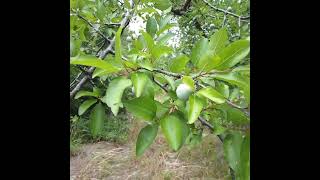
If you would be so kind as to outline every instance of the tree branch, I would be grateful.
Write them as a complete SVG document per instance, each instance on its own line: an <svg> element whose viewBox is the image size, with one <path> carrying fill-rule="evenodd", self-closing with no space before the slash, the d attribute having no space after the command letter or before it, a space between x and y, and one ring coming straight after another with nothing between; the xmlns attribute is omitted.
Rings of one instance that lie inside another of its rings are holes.
<svg viewBox="0 0 320 180"><path fill-rule="evenodd" d="M201 123L204 126L208 127L212 132L214 131L214 127L205 119L203 117L199 116L198 119ZM233 170L229 165L230 174L232 178L232 180L235 180L235 175ZM153 76L153 81L159 86L167 92L169 91L158 82L154 79L154 78ZM222 144L224 140L222 136L221 135L217 135L217 136L221 142Z"/></svg>
<svg viewBox="0 0 320 180"><path fill-rule="evenodd" d="M93 80L91 76L91 73L87 72L89 71L84 68L80 66L78 66L81 71L83 72L85 76L88 76L89 81L92 85L93 87L95 84L93 81Z"/></svg>
<svg viewBox="0 0 320 180"><path fill-rule="evenodd" d="M173 14L180 16L185 14L186 12L189 8L191 4L191 0L186 0L186 1L183 6L183 7L179 9L175 9L175 11L173 8L171 12L173 12Z"/></svg>
<svg viewBox="0 0 320 180"><path fill-rule="evenodd" d="M86 19L82 16L80 14L76 13L77 16L84 21L91 27L92 27L95 32L96 32L101 36L107 41L110 42L110 39L109 39L100 31L94 27L92 23L91 23Z"/></svg>
<svg viewBox="0 0 320 180"><path fill-rule="evenodd" d="M110 53L112 50L113 45L114 47L115 41L115 35L112 40L108 41L110 42L108 46L102 51L97 55L100 59L104 59L108 53ZM70 98L72 98L80 89L87 81L89 79L88 76L84 76L76 86L70 93ZM119 28L122 28L122 32L128 24L130 20L129 21L129 17L133 11L133 10L129 10L125 13L124 17L121 22ZM96 67L90 67L90 68L88 71L89 74L91 74L94 72L95 68ZM133 9L134 4L133 1L134 0L130 0L131 8Z"/></svg>
<svg viewBox="0 0 320 180"><path fill-rule="evenodd" d="M88 76L84 76L76 86L70 93L70 98L72 98L80 89L86 82L88 80ZM95 69L96 68L92 67L88 70L88 73L93 73L93 72Z"/></svg>
<svg viewBox="0 0 320 180"><path fill-rule="evenodd" d="M203 0L203 2L213 9L217 11L222 12L229 15L233 16L237 18L239 18L243 20L250 19L250 16L246 16L246 17L239 15L236 14L220 8L214 6L210 4L207 0Z"/></svg>
<svg viewBox="0 0 320 180"><path fill-rule="evenodd" d="M244 114L248 117L250 117L250 112L246 110L248 109L244 108L243 108L235 104L228 100L227 99L226 103L231 106L242 111L244 113L246 113Z"/></svg>
<svg viewBox="0 0 320 180"><path fill-rule="evenodd" d="M152 79L155 83L156 84L160 87L166 92L168 93L168 91L165 87L165 85L163 85L159 82L153 77Z"/></svg>
<svg viewBox="0 0 320 180"><path fill-rule="evenodd" d="M152 71L148 69L141 67L140 67L136 70L142 69L152 72L156 72L173 77L177 78L181 78L182 76L182 75L175 73L170 72L159 69L153 69ZM243 108L235 104L228 100L227 99L226 103L231 106L240 110L245 113L246 116L249 117L250 117L250 112L245 109L247 108ZM206 86L204 86L197 81L195 81L195 83L196 85L201 87L203 88ZM202 75L201 74L201 73L198 74L192 77L194 79ZM211 73L224 72L226 71L216 71L214 72L209 72ZM163 88L162 86L159 87ZM228 71L230 71L229 69Z"/></svg>
<svg viewBox="0 0 320 180"><path fill-rule="evenodd" d="M78 80L83 73L84 72L80 72L80 74L79 72L77 76L70 84L70 88L72 88L75 83L76 82L80 80Z"/></svg>
<svg viewBox="0 0 320 180"><path fill-rule="evenodd" d="M128 24L130 20L129 17L133 11L131 10L130 10L126 12L123 19L122 20L120 24L120 27L118 28L122 28L122 33L123 31L126 27ZM108 52L112 51L112 48L115 42L115 36L114 36L109 45L105 50L101 51L99 58L102 59L104 59L106 56ZM131 0L131 4L133 8L133 4L132 0Z"/></svg>
<svg viewBox="0 0 320 180"><path fill-rule="evenodd" d="M122 24L120 23L105 23L106 26L120 26Z"/></svg>
<svg viewBox="0 0 320 180"><path fill-rule="evenodd" d="M182 76L182 75L175 73L170 72L163 70L159 69L155 69L151 70L141 67L137 68L139 69L143 69L151 72L156 72L166 75L171 76L177 78L181 78Z"/></svg>

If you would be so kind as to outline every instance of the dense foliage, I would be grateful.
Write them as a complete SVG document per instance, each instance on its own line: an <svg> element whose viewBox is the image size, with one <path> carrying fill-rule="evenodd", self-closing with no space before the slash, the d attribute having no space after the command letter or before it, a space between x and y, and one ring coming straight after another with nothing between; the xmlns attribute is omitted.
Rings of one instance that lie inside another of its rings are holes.
<svg viewBox="0 0 320 180"><path fill-rule="evenodd" d="M75 122L84 121L92 139L100 139L105 136L105 124L126 110L138 119L145 121L149 124L140 130L136 145L136 155L140 156L146 151L161 130L171 148L176 152L185 144L201 141L203 128L208 127L223 143L225 157L229 164L231 176L237 179L249 179L250 160L250 71L249 2L240 0L140 0L131 1L127 0L70 0L71 9L70 14L70 71L71 125L75 128ZM139 25L143 27L137 32Z"/></svg>

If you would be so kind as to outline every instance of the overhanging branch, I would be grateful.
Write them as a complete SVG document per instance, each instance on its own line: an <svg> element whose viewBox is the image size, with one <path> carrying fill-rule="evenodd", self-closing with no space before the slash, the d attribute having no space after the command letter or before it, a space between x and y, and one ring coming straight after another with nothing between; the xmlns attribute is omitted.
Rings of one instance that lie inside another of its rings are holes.
<svg viewBox="0 0 320 180"><path fill-rule="evenodd" d="M97 55L100 59L104 59L108 53L109 53L113 51L112 48L114 46L115 42L115 37L113 37L113 39L108 42L110 42L108 46ZM74 96L87 81L89 79L88 76L84 76L70 93L70 98L74 97ZM124 17L121 22L119 28L122 28L122 32L125 29L128 24L130 20L129 17L133 11L133 10L129 10L125 13ZM90 67L89 71L88 69L88 74L90 74L90 75L94 72L95 68L96 67ZM130 2L132 9L134 5L133 0L130 0Z"/></svg>

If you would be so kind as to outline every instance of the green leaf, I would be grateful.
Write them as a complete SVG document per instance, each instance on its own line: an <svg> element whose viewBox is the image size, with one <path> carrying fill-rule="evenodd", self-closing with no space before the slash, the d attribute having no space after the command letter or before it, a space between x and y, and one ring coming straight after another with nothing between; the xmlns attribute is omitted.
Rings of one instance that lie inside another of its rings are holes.
<svg viewBox="0 0 320 180"><path fill-rule="evenodd" d="M211 100L216 103L221 104L225 102L225 97L217 91L214 89L210 87L205 87L207 88L203 88L197 92L197 95L199 95L207 98Z"/></svg>
<svg viewBox="0 0 320 180"><path fill-rule="evenodd" d="M111 22L114 23L119 23L122 19L122 17L115 17L111 19Z"/></svg>
<svg viewBox="0 0 320 180"><path fill-rule="evenodd" d="M142 50L146 45L145 43L146 43L142 35L140 35L139 34L138 39L135 40L134 43L136 49L138 50Z"/></svg>
<svg viewBox="0 0 320 180"><path fill-rule="evenodd" d="M187 57L187 56L183 54L183 55L178 56L172 60L170 62L169 66L169 70L172 72L178 73L182 72L185 68L187 63L188 63L189 59L189 57Z"/></svg>
<svg viewBox="0 0 320 180"><path fill-rule="evenodd" d="M70 8L73 9L77 7L77 0L70 0Z"/></svg>
<svg viewBox="0 0 320 180"><path fill-rule="evenodd" d="M155 45L151 51L152 56L155 60L159 59L162 55L168 54L172 52L172 49L170 47L162 45Z"/></svg>
<svg viewBox="0 0 320 180"><path fill-rule="evenodd" d="M159 32L158 30L156 34L158 35L158 36L167 30L177 25L175 24L169 24L165 25L162 29L159 29Z"/></svg>
<svg viewBox="0 0 320 180"><path fill-rule="evenodd" d="M138 136L136 144L136 156L141 156L144 152L152 143L156 137L158 130L158 125L148 125L141 129L141 130Z"/></svg>
<svg viewBox="0 0 320 180"><path fill-rule="evenodd" d="M138 65L136 62L130 61L122 61L124 66L130 68L135 69L139 66Z"/></svg>
<svg viewBox="0 0 320 180"><path fill-rule="evenodd" d="M146 26L146 31L149 32L147 33L151 35L151 37L155 37L154 36L156 33L158 29L157 24L157 22L154 17L150 17L147 21Z"/></svg>
<svg viewBox="0 0 320 180"><path fill-rule="evenodd" d="M214 127L214 132L212 132L216 135L219 135L224 133L227 129L227 128L222 125L223 124L216 121L212 121L214 122L212 123Z"/></svg>
<svg viewBox="0 0 320 180"><path fill-rule="evenodd" d="M195 122L198 118L203 108L203 104L202 100L198 97L194 95L192 95L189 97L188 106L188 124L191 124Z"/></svg>
<svg viewBox="0 0 320 180"><path fill-rule="evenodd" d="M221 105L216 105L215 108L220 110L224 112L224 117L228 122L232 122L235 125L247 125L250 121L250 119L240 110L236 108L231 107L230 105L224 104L219 104Z"/></svg>
<svg viewBox="0 0 320 180"><path fill-rule="evenodd" d="M240 133L235 133L231 134L228 134L224 140L223 144L224 152L225 157L229 165L233 170L237 172L238 170L239 165L240 161L240 154L241 146L243 139Z"/></svg>
<svg viewBox="0 0 320 180"><path fill-rule="evenodd" d="M189 86L192 90L193 92L195 90L195 86L194 81L190 76L183 76L182 81L183 83Z"/></svg>
<svg viewBox="0 0 320 180"><path fill-rule="evenodd" d="M138 63L140 67L144 68L150 71L153 71L153 66L150 62L146 61L144 61L139 63Z"/></svg>
<svg viewBox="0 0 320 180"><path fill-rule="evenodd" d="M229 83L237 86L244 91L244 95L247 102L250 102L250 84L249 80L244 78L237 73L231 72L230 73L218 74L214 75L214 78L224 81L229 82Z"/></svg>
<svg viewBox="0 0 320 180"><path fill-rule="evenodd" d="M225 47L225 46L226 41L227 43L228 37L227 33L226 28L222 28L219 30L210 37L209 48L211 51L212 49L213 55L214 55L218 53L219 51Z"/></svg>
<svg viewBox="0 0 320 180"><path fill-rule="evenodd" d="M239 66L233 69L232 72L241 72L250 73L250 65L245 65L243 66Z"/></svg>
<svg viewBox="0 0 320 180"><path fill-rule="evenodd" d="M140 96L142 97L131 99L133 100L126 101L125 100L124 105L128 111L132 113L135 116L149 122L152 122L154 117L156 116L157 107L155 102L151 97L147 96Z"/></svg>
<svg viewBox="0 0 320 180"><path fill-rule="evenodd" d="M96 100L98 99L90 99L85 101L79 106L78 113L80 115L81 115L89 108L98 101Z"/></svg>
<svg viewBox="0 0 320 180"><path fill-rule="evenodd" d="M85 30L86 30L86 26L84 25L82 26L78 29L79 35L80 40L82 41L86 41Z"/></svg>
<svg viewBox="0 0 320 180"><path fill-rule="evenodd" d="M131 7L129 1L130 0L124 0L124 4L127 9L130 9Z"/></svg>
<svg viewBox="0 0 320 180"><path fill-rule="evenodd" d="M151 51L153 49L154 45L154 41L152 37L147 33L146 32L142 32L143 37L146 43L148 50Z"/></svg>
<svg viewBox="0 0 320 180"><path fill-rule="evenodd" d="M135 93L136 98L137 97L140 97L142 93L144 90L146 84L148 80L148 76L145 73L139 72L135 73L134 72L131 76L131 81L132 81Z"/></svg>
<svg viewBox="0 0 320 180"><path fill-rule="evenodd" d="M149 97L153 99L154 99L154 95L155 93L154 89L155 89L154 85L151 79L149 78L148 77L147 83L146 83L144 91L143 91L141 96L144 96Z"/></svg>
<svg viewBox="0 0 320 180"><path fill-rule="evenodd" d="M169 8L170 6L171 8L171 1L169 0L156 0L154 3L154 7L161 10L165 10Z"/></svg>
<svg viewBox="0 0 320 180"><path fill-rule="evenodd" d="M106 119L105 110L102 104L100 103L98 103L93 109L91 112L90 117L90 122L89 127L90 125L90 131L94 138L95 137L101 134L101 133L103 129L104 121L105 117Z"/></svg>
<svg viewBox="0 0 320 180"><path fill-rule="evenodd" d="M213 52L212 50L208 50L207 52L200 57L196 66L197 68L206 72L208 72L214 69L214 62L220 61L221 58L219 56L215 56L214 57Z"/></svg>
<svg viewBox="0 0 320 180"><path fill-rule="evenodd" d="M163 84L167 83L166 78L165 80L164 75L159 73L160 74L155 74L153 75L155 80L156 80L162 84Z"/></svg>
<svg viewBox="0 0 320 180"><path fill-rule="evenodd" d="M102 93L101 89L97 87L93 87L93 92L98 94L99 97L100 95L101 97Z"/></svg>
<svg viewBox="0 0 320 180"><path fill-rule="evenodd" d="M161 30L162 32L162 30L168 23L172 18L174 16L170 15L168 15L160 19L159 24L158 22L159 26L159 30Z"/></svg>
<svg viewBox="0 0 320 180"><path fill-rule="evenodd" d="M121 46L121 37L122 27L120 27L116 33L115 38L115 61L119 63L121 63L122 59Z"/></svg>
<svg viewBox="0 0 320 180"><path fill-rule="evenodd" d="M198 65L198 61L202 58L202 56L206 55L209 45L208 39L204 38L201 39L196 43L192 49L191 55L191 59L190 59L192 63L196 66Z"/></svg>
<svg viewBox="0 0 320 180"><path fill-rule="evenodd" d="M71 57L70 65L71 64L80 65L96 67L104 70L110 73L119 72L117 71L121 70L111 64L103 60L97 58L93 56L78 56L76 57Z"/></svg>
<svg viewBox="0 0 320 180"><path fill-rule="evenodd" d="M82 90L80 91L75 95L75 99L79 99L80 97L87 96L98 97L99 95L99 93L95 92L91 92Z"/></svg>
<svg viewBox="0 0 320 180"><path fill-rule="evenodd" d="M229 98L230 91L229 90L229 86L224 83L218 82L217 81L215 88L215 89L227 99Z"/></svg>
<svg viewBox="0 0 320 180"><path fill-rule="evenodd" d="M225 108L225 109L227 113L227 120L236 124L245 124L249 123L249 118L240 110L235 108L229 107L230 108Z"/></svg>
<svg viewBox="0 0 320 180"><path fill-rule="evenodd" d="M156 117L160 119L161 118L169 111L169 107L164 104L159 103L161 102L155 101L157 107L156 116Z"/></svg>
<svg viewBox="0 0 320 180"><path fill-rule="evenodd" d="M250 136L246 136L243 141L241 146L240 157L240 165L239 170L240 176L240 180L249 180L250 178Z"/></svg>
<svg viewBox="0 0 320 180"><path fill-rule="evenodd" d="M104 6L102 1L97 1L97 5L96 6L97 10L96 14L100 21L103 22L105 16L107 11L106 10L105 6Z"/></svg>
<svg viewBox="0 0 320 180"><path fill-rule="evenodd" d="M110 72L106 70L98 68L96 68L93 73L92 76L92 78L105 76L106 75L110 74Z"/></svg>
<svg viewBox="0 0 320 180"><path fill-rule="evenodd" d="M202 82L207 85L213 87L217 86L215 85L216 83L212 77L200 77L201 82Z"/></svg>
<svg viewBox="0 0 320 180"><path fill-rule="evenodd" d="M76 40L71 39L70 42L70 57L74 57L78 55L79 54L79 50L82 43L81 40L78 39Z"/></svg>
<svg viewBox="0 0 320 180"><path fill-rule="evenodd" d="M186 115L184 117L187 119L186 103L186 102L180 99L176 99L174 102L174 105L178 107L178 110L184 114Z"/></svg>
<svg viewBox="0 0 320 180"><path fill-rule="evenodd" d="M239 40L232 43L228 46L219 52L218 54L221 59L220 61L215 63L214 69L220 70L224 70L232 67L238 63L248 55L250 51L250 41L246 40Z"/></svg>
<svg viewBox="0 0 320 180"><path fill-rule="evenodd" d="M103 98L102 101L106 103L111 109L111 110L115 116L118 114L119 109L120 105L122 105L121 101L122 95L125 89L131 86L132 84L131 80L128 79L124 77L117 77L111 81L106 92L106 94Z"/></svg>
<svg viewBox="0 0 320 180"><path fill-rule="evenodd" d="M136 12L141 13L148 13L149 14L154 13L158 13L157 10L151 7L148 7L141 9Z"/></svg>
<svg viewBox="0 0 320 180"><path fill-rule="evenodd" d="M165 45L168 40L174 36L174 34L170 32L167 33L162 35L160 35L157 39L157 45Z"/></svg>
<svg viewBox="0 0 320 180"><path fill-rule="evenodd" d="M164 135L168 143L173 150L176 151L180 149L184 143L188 134L189 134L189 129L187 125L183 119L182 118L182 117L176 114L170 114L172 115L168 115L162 119L160 121L161 128Z"/></svg>
<svg viewBox="0 0 320 180"><path fill-rule="evenodd" d="M239 98L240 94L240 92L239 88L234 88L231 92L229 98L230 101L234 101Z"/></svg>
<svg viewBox="0 0 320 180"><path fill-rule="evenodd" d="M176 89L175 82L173 78L174 77L166 76L168 75L163 75L163 76L169 84L171 88L171 90L175 91L174 90Z"/></svg>

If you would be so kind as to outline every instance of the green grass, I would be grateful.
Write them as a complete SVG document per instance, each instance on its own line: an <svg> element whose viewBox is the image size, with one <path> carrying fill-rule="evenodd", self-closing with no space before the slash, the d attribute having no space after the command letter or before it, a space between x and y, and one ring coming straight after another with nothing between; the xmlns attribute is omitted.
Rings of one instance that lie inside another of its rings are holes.
<svg viewBox="0 0 320 180"><path fill-rule="evenodd" d="M116 117L112 115L108 115L104 124L103 132L102 132L100 136L94 137L91 135L89 127L89 117L87 116L83 116L79 118L75 118L71 120L70 141L70 151L74 151L80 144L93 143L91 142L106 141L113 142L122 144L126 142L127 142L129 129L129 122L128 117L125 113L121 113Z"/></svg>

